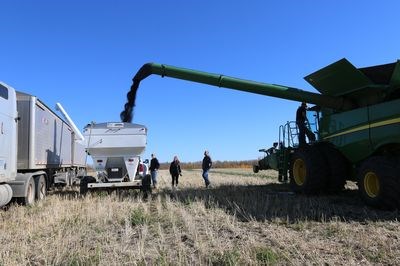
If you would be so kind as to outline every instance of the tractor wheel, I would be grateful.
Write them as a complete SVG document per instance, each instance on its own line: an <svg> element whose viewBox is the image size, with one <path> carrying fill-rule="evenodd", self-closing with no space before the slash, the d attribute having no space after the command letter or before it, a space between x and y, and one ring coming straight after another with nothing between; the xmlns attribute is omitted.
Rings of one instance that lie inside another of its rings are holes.
<svg viewBox="0 0 400 266"><path fill-rule="evenodd" d="M84 176L80 181L80 194L85 195L88 191L88 184L91 183L95 183L96 181L96 179L94 177L90 176Z"/></svg>
<svg viewBox="0 0 400 266"><path fill-rule="evenodd" d="M327 185L327 179L328 173L327 168L327 164L325 160L322 155L321 151L317 147L311 146L306 146L301 148L300 148L292 155L290 169L290 182L292 190L296 192L300 192L308 194L315 194L325 190Z"/></svg>
<svg viewBox="0 0 400 266"><path fill-rule="evenodd" d="M361 166L358 173L358 185L360 196L366 204L372 207L384 209L395 209L400 207L400 185L399 174L400 170L396 162L383 156L375 156L366 160Z"/></svg>
<svg viewBox="0 0 400 266"><path fill-rule="evenodd" d="M41 175L34 178L35 181L36 197L37 200L43 200L46 196L47 192L45 176Z"/></svg>
<svg viewBox="0 0 400 266"><path fill-rule="evenodd" d="M346 182L346 178L348 177L349 170L347 161L345 157L336 149L333 146L326 143L321 144L317 146L321 151L328 165L328 171L327 190L330 192L338 192L344 189L344 186Z"/></svg>
<svg viewBox="0 0 400 266"><path fill-rule="evenodd" d="M257 165L253 165L253 171L254 173L258 173L259 171L259 166Z"/></svg>

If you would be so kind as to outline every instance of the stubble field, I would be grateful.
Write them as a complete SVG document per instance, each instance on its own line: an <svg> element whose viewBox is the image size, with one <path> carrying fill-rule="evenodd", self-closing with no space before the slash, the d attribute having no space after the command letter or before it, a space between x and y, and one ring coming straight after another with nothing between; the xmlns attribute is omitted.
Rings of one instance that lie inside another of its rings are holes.
<svg viewBox="0 0 400 266"><path fill-rule="evenodd" d="M172 191L168 171L159 171L159 189L146 199L137 191L128 191L116 193L97 192L82 198L77 190L61 190L50 193L46 199L29 207L12 205L6 210L0 210L0 265L283 265L316 264L345 265L400 265L400 234L399 211L389 212L375 210L365 207L358 197L355 184L348 183L346 190L337 195L325 195L309 197L291 193L287 185L278 183L274 170L253 174L250 169L215 169L210 172L212 187L205 190L200 170L184 171L177 191Z"/></svg>

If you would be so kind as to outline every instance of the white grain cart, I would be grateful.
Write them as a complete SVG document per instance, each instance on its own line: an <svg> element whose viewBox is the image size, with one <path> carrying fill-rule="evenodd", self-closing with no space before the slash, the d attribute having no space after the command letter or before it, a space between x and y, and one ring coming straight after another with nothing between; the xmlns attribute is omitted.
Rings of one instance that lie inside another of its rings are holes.
<svg viewBox="0 0 400 266"><path fill-rule="evenodd" d="M151 179L148 171L144 171L140 175L138 171L140 160L140 155L145 149L147 141L147 129L144 125L120 122L98 123L100 124L91 123L84 128L84 133L86 144L86 150L93 160L93 165L96 171L97 177L85 176L81 181L81 193L84 194L91 189L125 189L138 188L144 191L151 190Z"/></svg>

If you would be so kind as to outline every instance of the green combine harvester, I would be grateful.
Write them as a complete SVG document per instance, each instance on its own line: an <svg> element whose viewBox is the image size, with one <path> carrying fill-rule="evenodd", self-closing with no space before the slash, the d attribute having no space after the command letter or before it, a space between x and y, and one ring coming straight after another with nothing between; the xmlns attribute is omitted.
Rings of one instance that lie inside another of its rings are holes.
<svg viewBox="0 0 400 266"><path fill-rule="evenodd" d="M133 78L134 83L132 87L139 86L140 81L152 74L180 79L269 96L314 104L308 111L314 113L314 131L317 136L316 141L301 147L297 144L296 126L293 121L279 127L279 141L271 148L265 151L267 156L256 165L254 170L273 169L279 171L279 181L289 180L293 191L309 194L341 191L344 187L346 180L352 180L357 182L362 199L370 206L388 209L400 208L400 65L399 61L389 64L360 68L356 68L347 59L342 59L305 77L308 82L318 90L320 94L289 87L239 79L221 75L153 63L145 64Z"/></svg>

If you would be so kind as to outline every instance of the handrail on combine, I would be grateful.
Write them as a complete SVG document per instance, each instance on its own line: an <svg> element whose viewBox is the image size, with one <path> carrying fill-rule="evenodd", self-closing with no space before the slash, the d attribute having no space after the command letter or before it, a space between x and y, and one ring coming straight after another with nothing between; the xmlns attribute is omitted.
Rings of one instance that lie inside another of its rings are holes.
<svg viewBox="0 0 400 266"><path fill-rule="evenodd" d="M287 121L287 123L279 127L279 145L283 147L293 147L298 146L297 135L298 137L298 129L296 124L295 121Z"/></svg>

